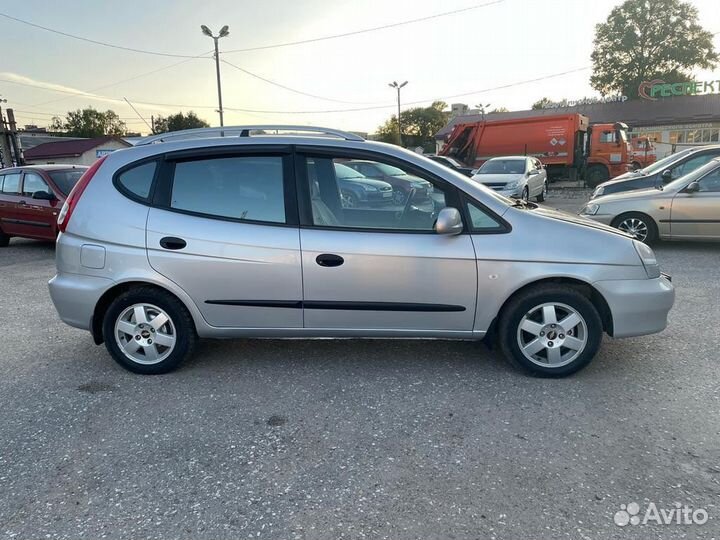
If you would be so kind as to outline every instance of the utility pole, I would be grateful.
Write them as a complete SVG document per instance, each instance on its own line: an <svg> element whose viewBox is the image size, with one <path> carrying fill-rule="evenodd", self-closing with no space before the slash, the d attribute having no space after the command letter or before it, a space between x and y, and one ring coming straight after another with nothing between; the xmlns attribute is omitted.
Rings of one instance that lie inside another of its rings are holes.
<svg viewBox="0 0 720 540"><path fill-rule="evenodd" d="M401 108L401 101L400 92L403 87L409 83L406 81L399 85L396 81L391 82L393 83L388 83L389 86L396 89L397 93L397 120L399 141L401 146L403 145L400 116Z"/></svg>
<svg viewBox="0 0 720 540"><path fill-rule="evenodd" d="M14 115L13 109L8 108L7 113L9 130L9 139L14 155L14 160L16 165L19 166L25 165L25 163L21 143L17 134L17 126Z"/></svg>
<svg viewBox="0 0 720 540"><path fill-rule="evenodd" d="M214 35L207 26L201 24L201 29L204 35L211 37L214 41L214 47L215 51L214 56L216 64L217 89L218 93L218 110L220 121L220 127L224 127L224 123L221 84L220 69L219 48L218 43L219 39L228 35L229 35L229 28L227 25L223 26L217 36Z"/></svg>

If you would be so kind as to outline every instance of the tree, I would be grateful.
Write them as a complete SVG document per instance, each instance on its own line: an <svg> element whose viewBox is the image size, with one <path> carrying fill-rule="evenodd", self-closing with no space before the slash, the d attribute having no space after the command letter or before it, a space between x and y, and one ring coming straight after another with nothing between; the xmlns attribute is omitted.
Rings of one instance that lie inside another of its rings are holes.
<svg viewBox="0 0 720 540"><path fill-rule="evenodd" d="M435 101L428 107L417 107L402 111L400 116L402 132L405 144L409 146L423 146L434 147L434 136L447 122L449 114L443 110L448 107L444 101ZM377 129L378 140L395 144L399 144L397 132L397 116L393 115L390 119Z"/></svg>
<svg viewBox="0 0 720 540"><path fill-rule="evenodd" d="M172 114L166 117L159 116L155 118L154 125L154 132L155 134L173 131L198 128L209 127L209 124L205 121L199 118L193 111L190 111L186 114L180 112L176 114Z"/></svg>
<svg viewBox="0 0 720 540"><path fill-rule="evenodd" d="M493 113L500 113L509 112L509 109L503 106L504 107L498 107L491 110L488 114Z"/></svg>
<svg viewBox="0 0 720 540"><path fill-rule="evenodd" d="M712 68L719 59L713 44L713 34L699 26L697 9L689 3L678 0L628 0L613 9L605 22L597 25L592 56L593 72L590 80L592 87L604 95L616 92L632 97L638 97L638 87L641 82L659 79L668 82L678 82L689 79L691 70L697 68Z"/></svg>
<svg viewBox="0 0 720 540"><path fill-rule="evenodd" d="M546 97L542 97L542 98L532 104L531 109L536 110L543 109L553 101L551 99Z"/></svg>
<svg viewBox="0 0 720 540"><path fill-rule="evenodd" d="M108 110L104 112L98 111L91 107L88 108L69 111L64 119L57 117L53 117L50 128L54 131L64 131L67 136L92 138L110 135L115 136L123 136L126 132L126 125L113 110Z"/></svg>

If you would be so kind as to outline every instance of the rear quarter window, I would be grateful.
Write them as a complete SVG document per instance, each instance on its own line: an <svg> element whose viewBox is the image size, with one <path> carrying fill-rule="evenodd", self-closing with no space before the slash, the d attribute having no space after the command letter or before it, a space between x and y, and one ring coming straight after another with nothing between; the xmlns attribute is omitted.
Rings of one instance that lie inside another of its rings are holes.
<svg viewBox="0 0 720 540"><path fill-rule="evenodd" d="M123 171L118 175L116 181L119 187L127 193L144 200L149 198L157 166L157 162L153 161L144 163Z"/></svg>

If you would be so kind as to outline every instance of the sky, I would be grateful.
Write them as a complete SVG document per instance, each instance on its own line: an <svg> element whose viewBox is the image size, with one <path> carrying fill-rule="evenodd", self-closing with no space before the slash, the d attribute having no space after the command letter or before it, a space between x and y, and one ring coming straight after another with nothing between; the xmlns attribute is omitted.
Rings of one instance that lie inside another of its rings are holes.
<svg viewBox="0 0 720 540"><path fill-rule="evenodd" d="M0 98L8 100L1 105L14 108L19 124L47 125L53 115L88 106L116 111L131 131L149 132L150 116L193 110L212 125L218 125L217 94L212 40L200 32L201 23L215 31L228 24L231 34L220 40L221 59L256 75L250 75L225 63L221 64L225 125L268 124L303 124L372 132L394 113L396 94L387 83L409 81L402 91L402 103L418 106L440 99L450 103L482 104L514 110L526 109L539 98L574 99L597 95L589 85L593 31L622 0L455 0L444 2L419 0L155 0L112 2L92 0L28 0L18 1L0 0L0 12L40 25L92 40L169 55L183 55L201 58L172 57L116 49L63 36L0 17ZM305 40L392 24L475 6L481 7L409 24L330 40L248 51L231 51ZM715 0L694 0L704 27L712 32L720 31ZM261 81L265 78L314 98ZM711 78L709 73L697 72L698 79ZM566 72L540 81L517 84ZM139 115L124 101L125 97L134 105ZM716 47L720 48L720 34L715 36Z"/></svg>

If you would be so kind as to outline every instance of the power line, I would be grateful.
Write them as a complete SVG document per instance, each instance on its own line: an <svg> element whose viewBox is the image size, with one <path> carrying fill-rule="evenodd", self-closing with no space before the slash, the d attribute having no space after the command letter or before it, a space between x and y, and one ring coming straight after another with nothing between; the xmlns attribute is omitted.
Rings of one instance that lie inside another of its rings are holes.
<svg viewBox="0 0 720 540"><path fill-rule="evenodd" d="M226 60L221 59L222 62L248 75L264 82L294 93L326 101L349 104L370 104L367 102L356 102L348 101L325 97L313 94L292 88L272 80L268 79L236 65Z"/></svg>
<svg viewBox="0 0 720 540"><path fill-rule="evenodd" d="M387 29L429 20L441 17L452 15L493 5L503 3L505 0L494 0L494 1L436 14L400 22L338 34L302 40L238 49L224 51L226 54L231 53L246 52L299 45L345 37Z"/></svg>
<svg viewBox="0 0 720 540"><path fill-rule="evenodd" d="M509 88L515 86L538 82L590 69L588 65L587 67L579 68L523 81L519 81L499 86L486 88L458 94L444 96L440 98L432 98L406 102L405 105L417 105L434 101L439 99L444 100L484 93ZM396 107L396 103L384 105L341 109L327 110L293 111L261 110L245 109L225 107L228 110L238 112L249 112L267 114L318 114L331 113L354 112L392 108Z"/></svg>
<svg viewBox="0 0 720 540"><path fill-rule="evenodd" d="M104 85L93 89L88 92L92 93L107 88L135 80L147 76L187 63L195 59L202 58L211 58L206 56L204 56L214 51L210 50L200 54L191 58L187 58L181 61L147 72L125 79ZM34 107L38 107L53 103L59 102L70 98L63 97L63 98L56 99L31 105Z"/></svg>
<svg viewBox="0 0 720 540"><path fill-rule="evenodd" d="M503 0L493 0L493 1L450 11L404 21L333 35L288 42L224 51L228 53L245 52L291 46L345 37L392 28L465 12L505 2ZM73 34L45 26L10 15L6 13L0 12L1 17L42 30L85 42L105 47L143 54L159 56L190 59L197 57L190 55L161 52L113 44Z"/></svg>
<svg viewBox="0 0 720 540"><path fill-rule="evenodd" d="M72 34L44 26L0 12L0 16L29 26L60 35L82 41L106 47L144 54L168 57L185 58L194 58L190 55L185 55L152 51L117 45L104 42Z"/></svg>
<svg viewBox="0 0 720 540"><path fill-rule="evenodd" d="M418 105L440 99L444 100L484 93L542 81L590 69L589 65L583 67L525 80L517 81L503 85L485 88L462 93L407 102L406 105ZM262 110L226 107L225 109L236 112L242 112L264 114L317 114L351 112L357 112L393 108L397 105L393 104L339 109L323 110L286 111L274 110ZM115 101L122 103L123 99L99 95L93 95L89 93L47 88L37 85L4 79L0 79L0 82L6 82L53 92L59 92L92 99ZM213 105L205 105L175 104L152 102L134 98L133 101L146 105L164 107L206 109L216 109Z"/></svg>

